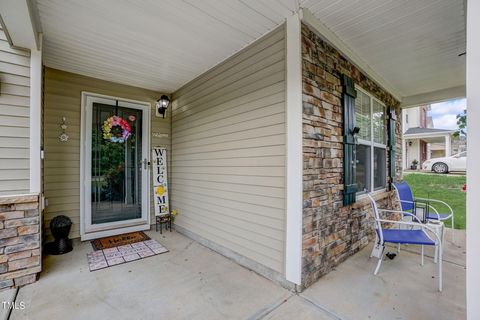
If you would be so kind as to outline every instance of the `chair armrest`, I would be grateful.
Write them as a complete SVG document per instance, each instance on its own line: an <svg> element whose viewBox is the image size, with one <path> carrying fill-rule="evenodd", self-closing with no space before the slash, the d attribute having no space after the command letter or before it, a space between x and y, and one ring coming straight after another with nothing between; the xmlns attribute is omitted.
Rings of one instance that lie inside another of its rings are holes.
<svg viewBox="0 0 480 320"><path fill-rule="evenodd" d="M393 220L379 219L375 219L377 222L395 224L413 226L417 226L423 229L428 229L434 231L424 224L415 222L411 222L398 220Z"/></svg>
<svg viewBox="0 0 480 320"><path fill-rule="evenodd" d="M414 206L417 202L421 202L427 205L428 200L423 198L415 198L415 200L421 200L419 201L413 201L403 200L399 200L399 202L403 203L407 203L414 204ZM428 204L428 207L432 209L434 212L438 214L438 212L432 205Z"/></svg>
<svg viewBox="0 0 480 320"><path fill-rule="evenodd" d="M440 216L438 212L433 206L429 205L430 208L434 211L433 213L437 216L437 220L440 220Z"/></svg>
<svg viewBox="0 0 480 320"><path fill-rule="evenodd" d="M378 222L383 223L397 224L401 225L416 226L429 231L433 234L434 234L436 239L437 239L440 246L442 245L442 241L441 239L434 230L426 225L421 223L412 222L400 221L392 220L378 219L374 219ZM427 235L430 237L428 234Z"/></svg>
<svg viewBox="0 0 480 320"><path fill-rule="evenodd" d="M415 198L415 200L419 200L431 202L439 203L444 205L449 209L451 214L453 214L453 209L445 202L440 200L434 199L419 198Z"/></svg>
<svg viewBox="0 0 480 320"><path fill-rule="evenodd" d="M428 208L430 208L433 212L435 215L436 213L437 219L440 219L440 216L438 210L434 207L432 205L428 204L425 203L426 206L427 204Z"/></svg>
<svg viewBox="0 0 480 320"><path fill-rule="evenodd" d="M403 215L411 216L413 218L419 222L417 223L421 223L417 216L409 212L402 211L396 210L382 209L378 209L378 211L386 212L397 213L401 213Z"/></svg>

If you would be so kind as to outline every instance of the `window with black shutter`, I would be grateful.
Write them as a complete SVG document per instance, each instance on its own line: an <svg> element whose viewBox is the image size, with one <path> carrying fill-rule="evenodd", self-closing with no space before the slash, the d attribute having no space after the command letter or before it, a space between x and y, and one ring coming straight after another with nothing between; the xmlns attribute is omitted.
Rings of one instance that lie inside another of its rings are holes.
<svg viewBox="0 0 480 320"><path fill-rule="evenodd" d="M344 178L343 205L348 205L354 203L356 199L357 186L356 181L356 149L355 136L356 132L355 127L355 101L357 94L353 80L349 76L343 75L342 79L343 93L342 97L343 113L343 118L344 126L343 130L344 140L344 152L343 156Z"/></svg>
<svg viewBox="0 0 480 320"><path fill-rule="evenodd" d="M396 181L396 164L395 141L395 137L396 115L395 110L393 107L389 107L389 116L388 133L389 139L388 143L389 147L389 164L390 162L389 171L389 182L390 184Z"/></svg>

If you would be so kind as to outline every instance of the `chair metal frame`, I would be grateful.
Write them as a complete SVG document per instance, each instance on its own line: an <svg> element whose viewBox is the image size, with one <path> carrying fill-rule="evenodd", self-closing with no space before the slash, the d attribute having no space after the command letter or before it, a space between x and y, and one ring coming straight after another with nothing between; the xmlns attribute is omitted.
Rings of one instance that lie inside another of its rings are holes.
<svg viewBox="0 0 480 320"><path fill-rule="evenodd" d="M398 200L401 206L402 210L404 210L404 204L412 204L413 208L412 210L415 215L415 201L417 200L421 201L426 202L429 208L433 210L433 212L436 216L436 219L428 218L428 220L437 221L442 221L451 220L451 239L453 244L455 241L455 237L454 214L453 210L449 204L443 201L436 199L431 199L416 197L414 197L410 186L405 182L399 182L391 184L395 190L397 196L397 200ZM413 201L405 200L400 199L400 193L397 187L397 184L405 184L409 188L412 195ZM449 211L446 216L442 218L440 214L436 208L429 204L429 202L439 203L445 206Z"/></svg>
<svg viewBox="0 0 480 320"><path fill-rule="evenodd" d="M376 202L369 192L368 196L371 202L373 216L375 221L376 237L375 243L382 246L382 251L373 275L377 275L383 260L385 243L394 243L398 244L403 243L408 244L408 238L401 242L385 239L382 224L387 224L385 223L401 226L406 226L411 228L403 231L404 233L413 232L417 233L420 229L427 238L435 244L421 244L421 265L424 266L424 245L430 245L435 246L438 253L438 267L439 291L441 292L443 288L442 263L443 257L442 240L438 234L433 229L422 223L420 221L415 215L409 212L400 211L396 210L378 209ZM400 213L404 215L412 217L412 222L382 219L381 220L379 212ZM428 231L434 235L434 239L425 231ZM372 258L375 248L375 246L370 256ZM420 222L413 222L414 219ZM416 227L418 229L412 229Z"/></svg>

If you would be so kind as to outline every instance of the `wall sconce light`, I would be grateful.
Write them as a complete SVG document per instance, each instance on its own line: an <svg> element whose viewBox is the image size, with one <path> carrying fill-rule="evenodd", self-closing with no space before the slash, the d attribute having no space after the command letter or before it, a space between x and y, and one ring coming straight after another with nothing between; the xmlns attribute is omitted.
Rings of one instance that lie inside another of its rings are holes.
<svg viewBox="0 0 480 320"><path fill-rule="evenodd" d="M409 141L408 144L410 146L412 146L413 142L411 141Z"/></svg>
<svg viewBox="0 0 480 320"><path fill-rule="evenodd" d="M163 118L165 118L166 111L170 102L169 96L163 95L157 100L156 106L157 110L157 116L162 115Z"/></svg>

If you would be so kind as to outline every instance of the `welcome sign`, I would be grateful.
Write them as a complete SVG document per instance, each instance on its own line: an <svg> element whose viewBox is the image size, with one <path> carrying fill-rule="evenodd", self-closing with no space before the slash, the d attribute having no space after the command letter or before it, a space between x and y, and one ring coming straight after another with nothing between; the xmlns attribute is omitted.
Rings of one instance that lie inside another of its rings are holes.
<svg viewBox="0 0 480 320"><path fill-rule="evenodd" d="M152 151L152 164L153 182L154 196L155 216L159 216L164 215L170 213L169 208L168 185L167 172L167 151L165 147L154 147Z"/></svg>

